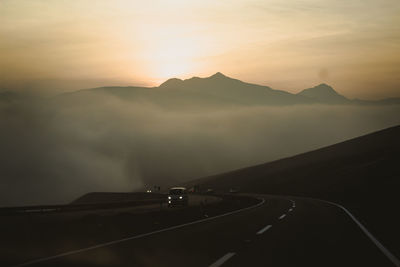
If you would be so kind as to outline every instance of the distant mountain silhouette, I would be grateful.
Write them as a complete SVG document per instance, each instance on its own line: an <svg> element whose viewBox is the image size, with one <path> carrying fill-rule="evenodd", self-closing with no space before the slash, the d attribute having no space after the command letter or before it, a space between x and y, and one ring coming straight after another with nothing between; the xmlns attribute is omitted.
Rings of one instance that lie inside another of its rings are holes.
<svg viewBox="0 0 400 267"><path fill-rule="evenodd" d="M73 93L63 94L63 99L66 95L70 98L96 93L106 93L130 101L148 102L162 106L171 107L182 107L189 106L193 107L216 106L226 105L230 106L237 105L268 105L273 106L303 104L357 104L361 105L372 104L384 105L389 104L400 104L400 99L374 101L358 100L350 100L336 92L332 87L326 84L321 84L312 88L306 89L297 94L293 94L285 91L273 89L269 87L245 82L232 78L228 77L218 72L207 78L194 77L184 80L176 78L169 79L157 87L104 87L82 90Z"/></svg>
<svg viewBox="0 0 400 267"><path fill-rule="evenodd" d="M374 101L363 100L359 99L354 99L353 98L352 103L356 104L365 105L399 105L400 103L400 97L393 97L391 98L387 98Z"/></svg>
<svg viewBox="0 0 400 267"><path fill-rule="evenodd" d="M317 86L311 88L305 89L299 93L297 94L313 99L314 101L322 103L337 104L349 103L351 101L350 100L343 96L337 93L332 87L324 83Z"/></svg>
<svg viewBox="0 0 400 267"><path fill-rule="evenodd" d="M22 95L12 91L2 91L4 92L0 92L0 102L10 102L20 100L24 98Z"/></svg>
<svg viewBox="0 0 400 267"><path fill-rule="evenodd" d="M254 105L284 105L300 103L309 103L310 101L305 97L296 95L280 90L275 90L269 87L243 82L239 80L228 77L219 72L209 77L205 78L194 77L189 79L184 80L176 79L177 78L170 79L160 85L158 88L163 90L168 89L170 93L176 91L182 96L187 95L189 100L197 102L194 98L202 99L204 101L209 101L218 100L223 103Z"/></svg>

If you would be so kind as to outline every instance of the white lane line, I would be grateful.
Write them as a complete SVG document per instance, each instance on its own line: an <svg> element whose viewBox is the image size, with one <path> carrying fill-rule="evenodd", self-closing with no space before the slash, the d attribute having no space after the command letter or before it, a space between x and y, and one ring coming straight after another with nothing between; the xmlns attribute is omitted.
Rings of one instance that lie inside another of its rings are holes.
<svg viewBox="0 0 400 267"><path fill-rule="evenodd" d="M215 262L208 267L218 267L220 266L236 254L234 252L230 252L226 254Z"/></svg>
<svg viewBox="0 0 400 267"><path fill-rule="evenodd" d="M359 227L367 236L381 251L396 267L400 267L400 260L394 255L376 239L359 221L345 208L342 206L333 202L322 200L316 199L312 199L319 201L327 203L335 206L343 210Z"/></svg>
<svg viewBox="0 0 400 267"><path fill-rule="evenodd" d="M268 225L266 226L262 229L257 232L257 235L259 235L263 233L272 227L272 225Z"/></svg>
<svg viewBox="0 0 400 267"><path fill-rule="evenodd" d="M286 217L286 214L284 214L280 216L279 219L280 220Z"/></svg>
<svg viewBox="0 0 400 267"><path fill-rule="evenodd" d="M19 267L26 266L38 263L43 262L62 257L80 253L95 249L104 247L131 240L137 239L148 236L184 227L208 221L227 216L248 210L259 207L265 203L265 199L260 198L261 202L255 205L237 210L223 214L187 223L166 228L147 233L141 234L134 236L112 241L104 243L81 249L71 251L52 256L47 257L34 260L19 264L11 266L9 267Z"/></svg>
<svg viewBox="0 0 400 267"><path fill-rule="evenodd" d="M290 212L294 209L290 208L292 209L289 209L289 213Z"/></svg>

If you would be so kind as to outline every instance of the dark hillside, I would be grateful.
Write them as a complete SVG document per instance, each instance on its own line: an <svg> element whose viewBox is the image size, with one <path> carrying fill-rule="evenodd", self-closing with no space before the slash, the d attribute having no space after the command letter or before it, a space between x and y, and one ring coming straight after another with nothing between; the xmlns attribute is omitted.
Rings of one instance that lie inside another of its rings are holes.
<svg viewBox="0 0 400 267"><path fill-rule="evenodd" d="M400 181L400 125L337 144L306 153L268 163L221 174L196 180L191 183L223 190L234 187L239 188L243 191L282 195L292 195L317 198L333 201L342 204L353 212L358 217L381 239L399 254L400 248L398 241L400 236L398 228L400 224L400 218L398 212Z"/></svg>

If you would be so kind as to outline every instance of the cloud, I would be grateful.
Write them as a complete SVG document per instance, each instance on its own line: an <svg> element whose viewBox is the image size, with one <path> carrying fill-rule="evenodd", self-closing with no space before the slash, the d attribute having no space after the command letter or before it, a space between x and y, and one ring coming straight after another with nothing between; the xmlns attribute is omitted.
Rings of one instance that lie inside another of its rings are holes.
<svg viewBox="0 0 400 267"><path fill-rule="evenodd" d="M66 96L49 99L26 99L21 102L0 102L0 159L2 163L0 170L0 205L16 205L69 202L82 194L93 191L126 191L141 190L148 186L159 185L166 186L190 179L213 174L296 154L400 123L398 116L400 110L399 106L381 107L325 106L321 105L281 107L257 107L199 108L195 110L187 108L164 109L146 102L132 102L120 100L109 95L82 93L68 100Z"/></svg>

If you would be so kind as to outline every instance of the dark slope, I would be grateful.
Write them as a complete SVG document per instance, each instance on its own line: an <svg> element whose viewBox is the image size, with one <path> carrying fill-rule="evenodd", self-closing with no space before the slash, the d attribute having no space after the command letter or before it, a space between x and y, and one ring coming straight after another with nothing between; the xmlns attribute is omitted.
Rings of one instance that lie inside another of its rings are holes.
<svg viewBox="0 0 400 267"><path fill-rule="evenodd" d="M389 165L390 168L381 169L379 181L383 181L385 177L389 178L400 173L395 163L399 163L400 155L400 126L390 128L337 144L302 154L272 162L242 169L198 180L204 182L221 183L224 187L229 186L239 186L244 190L259 191L260 189L264 193L295 194L305 196L312 194L327 198L331 195L335 196L338 194L353 194L353 192L343 192L344 187L343 181L348 185L353 184L358 186L353 189L358 191L366 187L359 187L359 182L365 182L368 180L357 174L370 168L385 165Z"/></svg>
<svg viewBox="0 0 400 267"><path fill-rule="evenodd" d="M243 191L282 195L292 195L310 197L328 200L343 204L358 216L368 227L373 232L398 255L400 254L400 231L398 227L400 220L398 213L400 178L400 125L331 146L292 157L260 165L200 179L188 185L199 184L204 188L212 187L225 190L232 187L238 187Z"/></svg>

